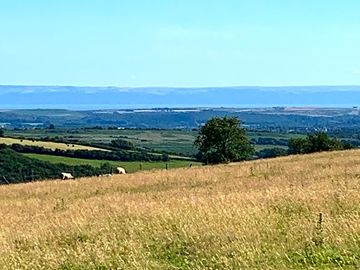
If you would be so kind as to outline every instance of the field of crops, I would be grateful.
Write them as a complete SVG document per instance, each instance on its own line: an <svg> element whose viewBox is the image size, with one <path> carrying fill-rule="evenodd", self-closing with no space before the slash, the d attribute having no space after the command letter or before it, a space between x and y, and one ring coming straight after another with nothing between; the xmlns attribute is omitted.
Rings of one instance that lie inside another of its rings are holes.
<svg viewBox="0 0 360 270"><path fill-rule="evenodd" d="M0 144L5 144L9 145L14 144L18 144L36 146L42 147L54 150L56 149L65 150L100 150L107 151L103 149L86 146L74 144L69 144L52 142L48 142L33 140L20 139L4 137L0 137Z"/></svg>
<svg viewBox="0 0 360 270"><path fill-rule="evenodd" d="M110 143L111 140L120 139L128 140L138 147L144 147L160 151L167 150L165 151L190 155L196 152L193 146L193 143L196 133L192 131L162 130L119 130L97 129L61 129L53 130L39 129L37 130L16 130L8 131L7 134L12 136L21 137L41 138L46 137L61 137L70 140L78 140L79 142L92 143Z"/></svg>
<svg viewBox="0 0 360 270"><path fill-rule="evenodd" d="M206 166L169 170L141 172L104 179L98 177L72 181L52 181L6 186L0 186L0 269L311 269L360 269L360 151L344 151L281 158L215 166Z"/></svg>
<svg viewBox="0 0 360 270"><path fill-rule="evenodd" d="M110 164L115 167L119 166L125 168L127 172L134 172L142 170L161 169L167 169L165 168L171 169L183 167L188 167L192 166L199 165L199 163L191 161L174 160L166 162L142 162L138 161L130 162L121 162L101 160L82 159L78 158L72 158L59 156L36 154L25 154L25 156L53 163L62 163L70 165L90 165L95 167L99 167L106 162Z"/></svg>
<svg viewBox="0 0 360 270"><path fill-rule="evenodd" d="M130 141L137 147L144 147L149 149L153 149L157 151L165 151L190 156L196 153L197 150L193 144L198 131L186 130L119 130L97 129L58 129L54 130L40 129L36 130L15 130L7 131L7 134L12 136L37 138L39 139L45 137L61 137L70 140L77 140L81 143L108 143L112 140L117 139L122 139ZM257 139L263 137L277 139L288 139L295 136L297 137L302 136L297 134L276 133L264 132L249 132L248 134L250 138ZM268 145L254 145L257 151L264 149L277 147L286 148L286 146Z"/></svg>

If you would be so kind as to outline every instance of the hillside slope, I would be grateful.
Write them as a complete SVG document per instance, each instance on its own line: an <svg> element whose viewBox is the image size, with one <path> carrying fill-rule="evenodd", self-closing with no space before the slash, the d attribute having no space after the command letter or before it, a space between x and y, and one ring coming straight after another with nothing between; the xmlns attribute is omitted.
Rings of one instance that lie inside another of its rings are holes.
<svg viewBox="0 0 360 270"><path fill-rule="evenodd" d="M41 182L0 187L0 269L238 269L341 268L352 269L360 267L360 151L348 151L289 157L226 165L148 172L114 176L110 179L97 178L72 181Z"/></svg>

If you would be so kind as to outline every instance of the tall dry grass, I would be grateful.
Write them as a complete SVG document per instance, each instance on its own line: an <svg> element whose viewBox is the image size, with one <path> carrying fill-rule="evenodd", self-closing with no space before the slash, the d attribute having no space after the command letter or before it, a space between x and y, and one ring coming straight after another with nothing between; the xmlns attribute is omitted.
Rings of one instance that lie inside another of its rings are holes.
<svg viewBox="0 0 360 270"><path fill-rule="evenodd" d="M360 262L360 151L347 151L281 158L234 164L148 172L115 176L110 179L85 179L73 181L51 181L0 187L0 269L287 269L320 268L359 269Z"/></svg>

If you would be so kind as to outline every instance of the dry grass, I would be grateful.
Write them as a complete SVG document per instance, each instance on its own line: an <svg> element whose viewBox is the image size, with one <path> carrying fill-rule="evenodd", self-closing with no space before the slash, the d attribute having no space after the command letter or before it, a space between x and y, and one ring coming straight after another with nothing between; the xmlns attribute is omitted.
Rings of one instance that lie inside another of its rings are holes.
<svg viewBox="0 0 360 270"><path fill-rule="evenodd" d="M59 143L55 142L35 141L23 139L18 139L5 137L1 137L0 140L0 144L5 144L9 145L16 144L20 144L30 146L37 146L46 148L54 150L56 149L65 150L97 150L108 151L103 149L87 146L72 144Z"/></svg>
<svg viewBox="0 0 360 270"><path fill-rule="evenodd" d="M116 176L111 179L87 179L75 181L43 182L0 187L0 269L287 269L320 268L359 269L360 262L360 151L349 151L290 157L209 167L199 167L166 171L158 171ZM319 223L319 213L324 215Z"/></svg>

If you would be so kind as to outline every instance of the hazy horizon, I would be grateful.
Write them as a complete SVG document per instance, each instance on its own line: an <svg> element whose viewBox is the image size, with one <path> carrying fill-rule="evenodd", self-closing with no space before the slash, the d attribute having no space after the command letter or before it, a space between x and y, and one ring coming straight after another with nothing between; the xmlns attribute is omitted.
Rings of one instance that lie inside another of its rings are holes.
<svg viewBox="0 0 360 270"><path fill-rule="evenodd" d="M0 109L30 109L39 108L80 110L105 109L165 108L222 107L242 108L271 107L281 106L286 107L341 107L346 108L360 106L360 86L327 86L281 87L225 87L181 88L172 87L166 88L151 87L147 88L89 87L63 86L0 86Z"/></svg>

